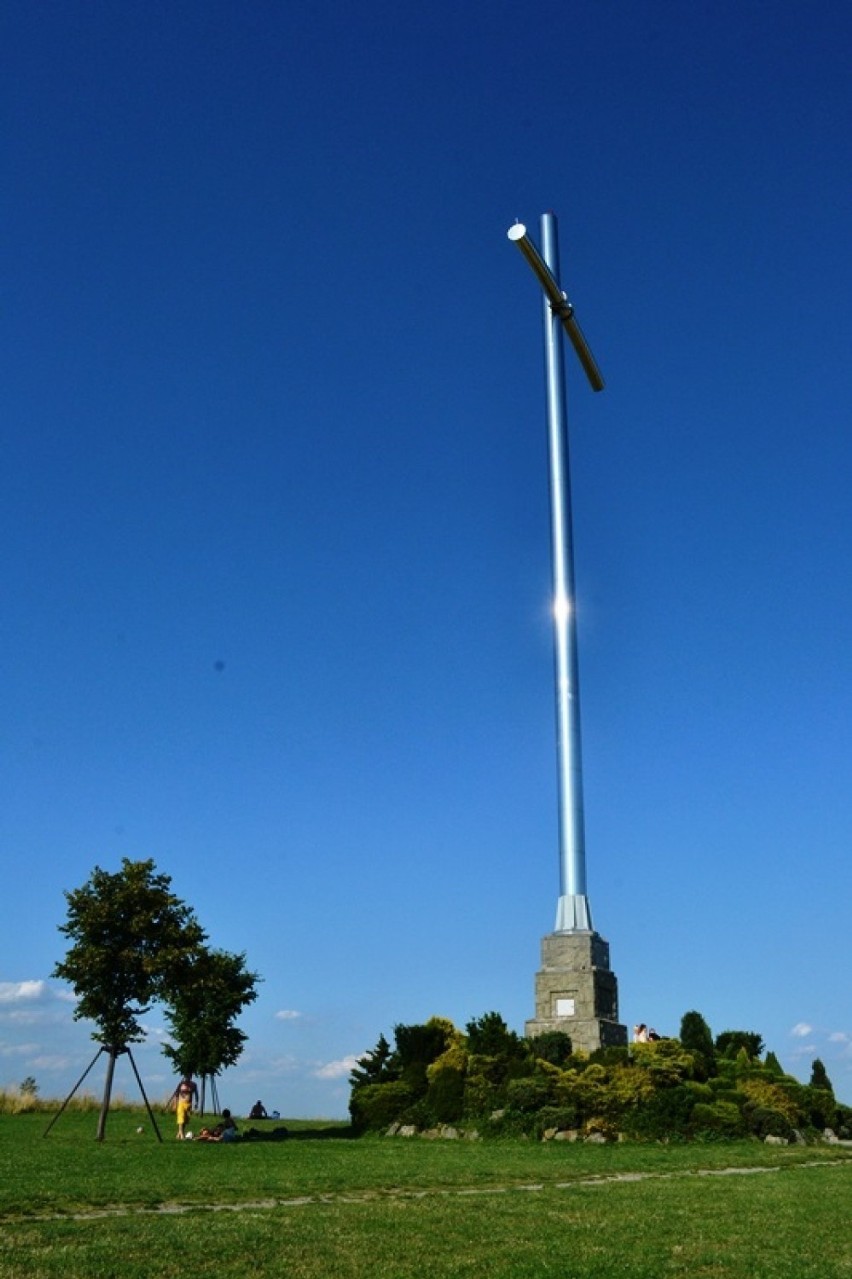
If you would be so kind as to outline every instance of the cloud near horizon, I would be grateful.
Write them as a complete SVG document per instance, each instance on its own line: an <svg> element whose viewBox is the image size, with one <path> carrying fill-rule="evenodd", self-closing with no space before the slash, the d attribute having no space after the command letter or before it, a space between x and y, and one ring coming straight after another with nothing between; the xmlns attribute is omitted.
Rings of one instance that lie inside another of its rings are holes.
<svg viewBox="0 0 852 1279"><path fill-rule="evenodd" d="M320 1066L313 1071L314 1076L321 1079L337 1079L347 1076L357 1064L359 1059L356 1055L352 1054L339 1060L330 1062Z"/></svg>
<svg viewBox="0 0 852 1279"><path fill-rule="evenodd" d="M11 1004L35 1002L44 999L48 993L47 983L43 980L25 980L18 982L0 982L0 1004Z"/></svg>
<svg viewBox="0 0 852 1279"><path fill-rule="evenodd" d="M287 1021L300 1019L303 1015L300 1011L294 1010L279 1010L274 1015L275 1019Z"/></svg>

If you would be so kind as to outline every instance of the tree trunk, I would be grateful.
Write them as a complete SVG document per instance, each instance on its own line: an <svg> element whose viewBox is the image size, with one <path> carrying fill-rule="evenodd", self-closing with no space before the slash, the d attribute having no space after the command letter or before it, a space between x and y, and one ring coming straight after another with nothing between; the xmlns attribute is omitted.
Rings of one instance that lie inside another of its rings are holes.
<svg viewBox="0 0 852 1279"><path fill-rule="evenodd" d="M102 1103L98 1121L97 1138L99 1142L104 1140L111 1095L115 1065L118 1054L118 1050L111 1046L108 1050L109 1055Z"/></svg>

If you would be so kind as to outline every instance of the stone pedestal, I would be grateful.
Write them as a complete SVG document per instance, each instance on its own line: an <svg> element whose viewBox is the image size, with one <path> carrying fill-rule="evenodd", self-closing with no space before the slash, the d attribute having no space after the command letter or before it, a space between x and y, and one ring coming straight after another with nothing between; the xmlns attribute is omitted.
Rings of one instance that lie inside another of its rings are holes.
<svg viewBox="0 0 852 1279"><path fill-rule="evenodd" d="M595 932L551 933L542 939L542 967L535 977L535 1017L525 1024L525 1035L532 1037L550 1031L562 1031L570 1036L573 1048L591 1052L603 1047L628 1044L627 1029L618 1022L618 996L616 975L610 970L608 943Z"/></svg>

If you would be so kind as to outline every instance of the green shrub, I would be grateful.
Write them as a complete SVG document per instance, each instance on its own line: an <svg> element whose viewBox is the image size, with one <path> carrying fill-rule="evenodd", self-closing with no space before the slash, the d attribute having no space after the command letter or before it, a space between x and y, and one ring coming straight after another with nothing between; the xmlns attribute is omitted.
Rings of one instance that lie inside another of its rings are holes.
<svg viewBox="0 0 852 1279"><path fill-rule="evenodd" d="M761 1139L769 1136L780 1137L789 1141L793 1135L793 1127L786 1116L779 1111L764 1107L746 1104L743 1115L749 1131Z"/></svg>
<svg viewBox="0 0 852 1279"><path fill-rule="evenodd" d="M717 1055L734 1060L743 1048L750 1059L758 1059L763 1051L763 1040L760 1034L753 1032L729 1030L721 1033L716 1037L715 1048Z"/></svg>
<svg viewBox="0 0 852 1279"><path fill-rule="evenodd" d="M560 1131L566 1131L579 1128L579 1117L576 1107L569 1105L551 1106L542 1107L536 1115L533 1127L534 1136L541 1138L546 1131L553 1129Z"/></svg>
<svg viewBox="0 0 852 1279"><path fill-rule="evenodd" d="M643 1139L661 1140L687 1136L691 1131L691 1117L696 1104L695 1097L690 1088L684 1084L654 1092L645 1104L633 1111L625 1113L622 1119L622 1130L628 1135Z"/></svg>
<svg viewBox="0 0 852 1279"><path fill-rule="evenodd" d="M509 1081L506 1090L507 1105L513 1110L523 1113L535 1112L553 1103L553 1086L550 1078L543 1075L535 1075Z"/></svg>
<svg viewBox="0 0 852 1279"><path fill-rule="evenodd" d="M707 1023L701 1014L696 1011L689 1011L682 1017L679 1038L682 1047L696 1055L697 1073L699 1077L704 1078L715 1073L716 1068L715 1063L716 1058L712 1034Z"/></svg>
<svg viewBox="0 0 852 1279"><path fill-rule="evenodd" d="M722 1137L731 1138L746 1135L746 1124L742 1114L738 1107L726 1101L717 1100L712 1104L696 1103L692 1109L691 1124L695 1134L711 1134Z"/></svg>
<svg viewBox="0 0 852 1279"><path fill-rule="evenodd" d="M461 1119L464 1111L465 1075L460 1069L451 1065L447 1065L442 1068L430 1073L429 1086L423 1104L431 1119L437 1123L454 1123Z"/></svg>
<svg viewBox="0 0 852 1279"><path fill-rule="evenodd" d="M391 1124L400 1120L416 1099L413 1090L402 1080L378 1084L371 1084L360 1087L352 1093L350 1100L350 1112L353 1130L358 1133L385 1129Z"/></svg>
<svg viewBox="0 0 852 1279"><path fill-rule="evenodd" d="M566 1033L559 1031L550 1031L526 1040L530 1054L537 1058L558 1066L564 1065L572 1053L572 1043L570 1038Z"/></svg>
<svg viewBox="0 0 852 1279"><path fill-rule="evenodd" d="M697 1102L712 1103L716 1097L716 1093L710 1083L693 1080L687 1080L684 1085L689 1091ZM728 1100L730 1098L726 1096L722 1099Z"/></svg>
<svg viewBox="0 0 852 1279"><path fill-rule="evenodd" d="M591 1064L597 1064L609 1067L629 1064L631 1060L631 1051L629 1045L612 1045L598 1049L591 1053L589 1060Z"/></svg>

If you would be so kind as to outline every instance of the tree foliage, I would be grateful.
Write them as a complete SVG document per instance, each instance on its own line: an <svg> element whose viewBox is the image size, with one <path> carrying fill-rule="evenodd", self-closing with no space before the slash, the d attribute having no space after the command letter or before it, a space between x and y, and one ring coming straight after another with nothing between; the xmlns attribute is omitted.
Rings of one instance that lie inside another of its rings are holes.
<svg viewBox="0 0 852 1279"><path fill-rule="evenodd" d="M181 1075L210 1077L235 1064L241 1055L246 1035L235 1023L244 1008L257 998L258 975L247 970L245 955L199 947L186 977L185 984L171 994L165 1016L175 1043L163 1045L163 1051Z"/></svg>
<svg viewBox="0 0 852 1279"><path fill-rule="evenodd" d="M206 937L192 910L171 891L171 877L157 872L153 861L131 861L125 858L119 871L111 874L97 866L84 886L64 893L68 904L67 922L58 929L72 942L64 960L56 964L52 975L70 984L78 998L73 1017L94 1022L93 1039L114 1052L121 1052L146 1036L139 1020L157 999L167 1001L185 985Z"/></svg>
<svg viewBox="0 0 852 1279"><path fill-rule="evenodd" d="M721 1033L715 1038L715 1054L735 1059L740 1051L744 1049L749 1059L756 1059L761 1056L764 1046L762 1036L755 1032L729 1030Z"/></svg>
<svg viewBox="0 0 852 1279"><path fill-rule="evenodd" d="M815 1058L812 1064L812 1071L810 1081L810 1087L825 1090L833 1094L833 1087L826 1071L826 1069L821 1059Z"/></svg>
<svg viewBox="0 0 852 1279"><path fill-rule="evenodd" d="M395 1026L395 1049L381 1036L375 1050L361 1058L351 1077L350 1111L356 1131L379 1130L397 1122L425 1130L442 1124L471 1123L482 1133L538 1136L561 1127L614 1139L619 1133L639 1139L716 1139L750 1136L798 1140L802 1132L818 1133L828 1126L852 1136L852 1109L838 1105L823 1074L816 1070L808 1087L785 1074L773 1054L760 1061L761 1037L751 1032L724 1031L715 1044L705 1019L694 1010L683 1017L681 1039L671 1038L588 1054L570 1052L570 1041L521 1040L493 1011L467 1023L465 1035L437 1018L420 1026Z"/></svg>

